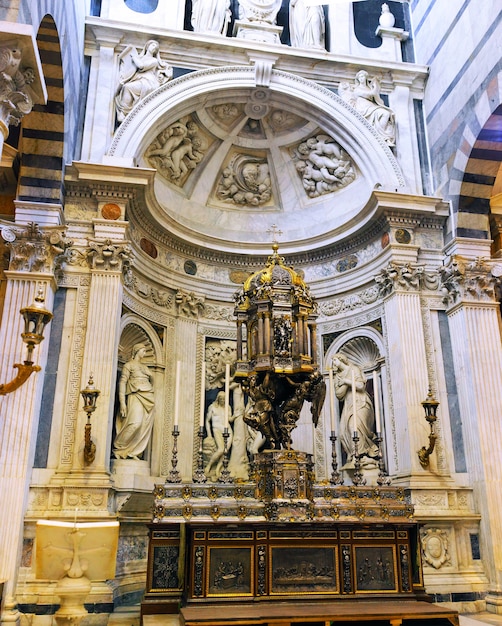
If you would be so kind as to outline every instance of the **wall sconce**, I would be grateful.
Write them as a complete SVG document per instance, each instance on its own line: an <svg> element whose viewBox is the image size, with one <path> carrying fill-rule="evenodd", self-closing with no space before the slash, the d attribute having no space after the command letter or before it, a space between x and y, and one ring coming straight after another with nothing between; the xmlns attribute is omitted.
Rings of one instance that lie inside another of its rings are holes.
<svg viewBox="0 0 502 626"><path fill-rule="evenodd" d="M425 414L425 418L430 425L429 444L429 448L422 447L418 452L419 460L423 468L427 468L429 464L429 458L435 447L437 436L435 432L435 423L437 419L437 411L439 403L434 397L430 388L429 389L427 397L421 404L424 408Z"/></svg>
<svg viewBox="0 0 502 626"><path fill-rule="evenodd" d="M100 393L100 391L95 388L92 374L91 374L86 388L80 391L84 401L83 408L87 415L87 422L85 426L85 434L84 457L85 464L88 465L92 464L95 458L96 447L91 438L91 414L95 411L97 399Z"/></svg>
<svg viewBox="0 0 502 626"><path fill-rule="evenodd" d="M27 381L33 372L41 371L41 367L33 364L33 351L36 345L40 344L44 338L43 334L46 326L54 315L44 307L44 298L42 289L40 289L32 305L22 308L20 312L24 319L24 330L21 334L23 342L27 344L27 358L23 364L13 364L18 371L16 378L5 384L0 384L0 395L6 395L14 391Z"/></svg>

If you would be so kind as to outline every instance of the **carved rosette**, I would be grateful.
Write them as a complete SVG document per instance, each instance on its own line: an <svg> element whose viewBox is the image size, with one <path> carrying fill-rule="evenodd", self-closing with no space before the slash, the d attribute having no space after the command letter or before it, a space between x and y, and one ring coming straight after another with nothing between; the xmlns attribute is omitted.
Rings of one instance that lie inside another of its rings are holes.
<svg viewBox="0 0 502 626"><path fill-rule="evenodd" d="M10 252L9 269L15 271L36 272L53 274L57 271L67 250L71 243L65 239L65 229L57 227L43 230L36 223L29 223L26 227L6 226L1 229L1 236Z"/></svg>

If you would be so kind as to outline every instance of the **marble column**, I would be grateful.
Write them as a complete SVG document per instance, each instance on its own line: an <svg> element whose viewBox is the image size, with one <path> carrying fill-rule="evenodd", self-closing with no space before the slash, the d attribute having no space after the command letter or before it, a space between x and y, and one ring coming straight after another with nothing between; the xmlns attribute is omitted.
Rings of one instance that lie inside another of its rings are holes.
<svg viewBox="0 0 502 626"><path fill-rule="evenodd" d="M493 264L481 260L483 250L476 250L480 256L467 255L459 242L453 242L449 250L451 254L449 263L442 271L445 299L449 306L447 310L452 344L453 361L459 397L459 406L465 441L470 442L466 449L468 469L481 517L480 528L481 554L489 582L489 592L486 598L488 611L502 614L502 513L499 502L502 485L502 473L500 469L500 451L502 444L502 423L500 413L500 391L502 387L502 350L499 303L495 301L494 287L497 281L491 271ZM483 241L481 247L487 247Z"/></svg>

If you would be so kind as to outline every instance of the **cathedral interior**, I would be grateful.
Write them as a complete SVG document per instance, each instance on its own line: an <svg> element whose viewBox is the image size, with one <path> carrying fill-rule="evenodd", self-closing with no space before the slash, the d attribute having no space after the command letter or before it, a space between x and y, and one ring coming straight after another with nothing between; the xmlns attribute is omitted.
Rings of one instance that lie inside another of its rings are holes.
<svg viewBox="0 0 502 626"><path fill-rule="evenodd" d="M0 4L0 443L0 623L12 626L99 626L161 622L175 625L384 623L477 626L502 620L502 527L500 453L502 446L502 11L495 0L84 0L7 0Z"/></svg>

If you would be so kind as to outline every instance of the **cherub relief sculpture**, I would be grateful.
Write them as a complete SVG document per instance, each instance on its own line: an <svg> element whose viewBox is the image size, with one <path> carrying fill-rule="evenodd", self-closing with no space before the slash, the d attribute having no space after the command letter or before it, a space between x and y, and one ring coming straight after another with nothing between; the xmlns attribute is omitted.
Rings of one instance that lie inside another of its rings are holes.
<svg viewBox="0 0 502 626"><path fill-rule="evenodd" d="M330 137L324 134L320 134L304 141L297 147L293 157L296 161L295 166L302 180L303 186L308 196L312 198L329 193L346 186L355 180L356 175L350 159L343 149Z"/></svg>
<svg viewBox="0 0 502 626"><path fill-rule="evenodd" d="M119 84L116 92L115 101L118 123L122 122L126 116L141 100L155 89L172 78L172 68L160 58L159 43L155 40L148 40L139 54L133 46L127 46L120 56Z"/></svg>
<svg viewBox="0 0 502 626"><path fill-rule="evenodd" d="M240 205L259 206L268 202L272 196L271 182L268 163L266 159L240 154L235 157L223 171L216 193L218 199Z"/></svg>
<svg viewBox="0 0 502 626"><path fill-rule="evenodd" d="M169 126L161 132L147 150L145 156L149 163L154 167L166 178L172 183L181 187L189 174L203 158L207 143L200 133L197 125L192 120L181 119Z"/></svg>
<svg viewBox="0 0 502 626"><path fill-rule="evenodd" d="M367 70L360 70L356 75L352 85L345 81L340 83L338 91L341 98L348 103L360 113L382 136L387 144L392 147L395 146L396 138L396 124L394 112L384 103L380 95L380 84L377 77L370 78Z"/></svg>

